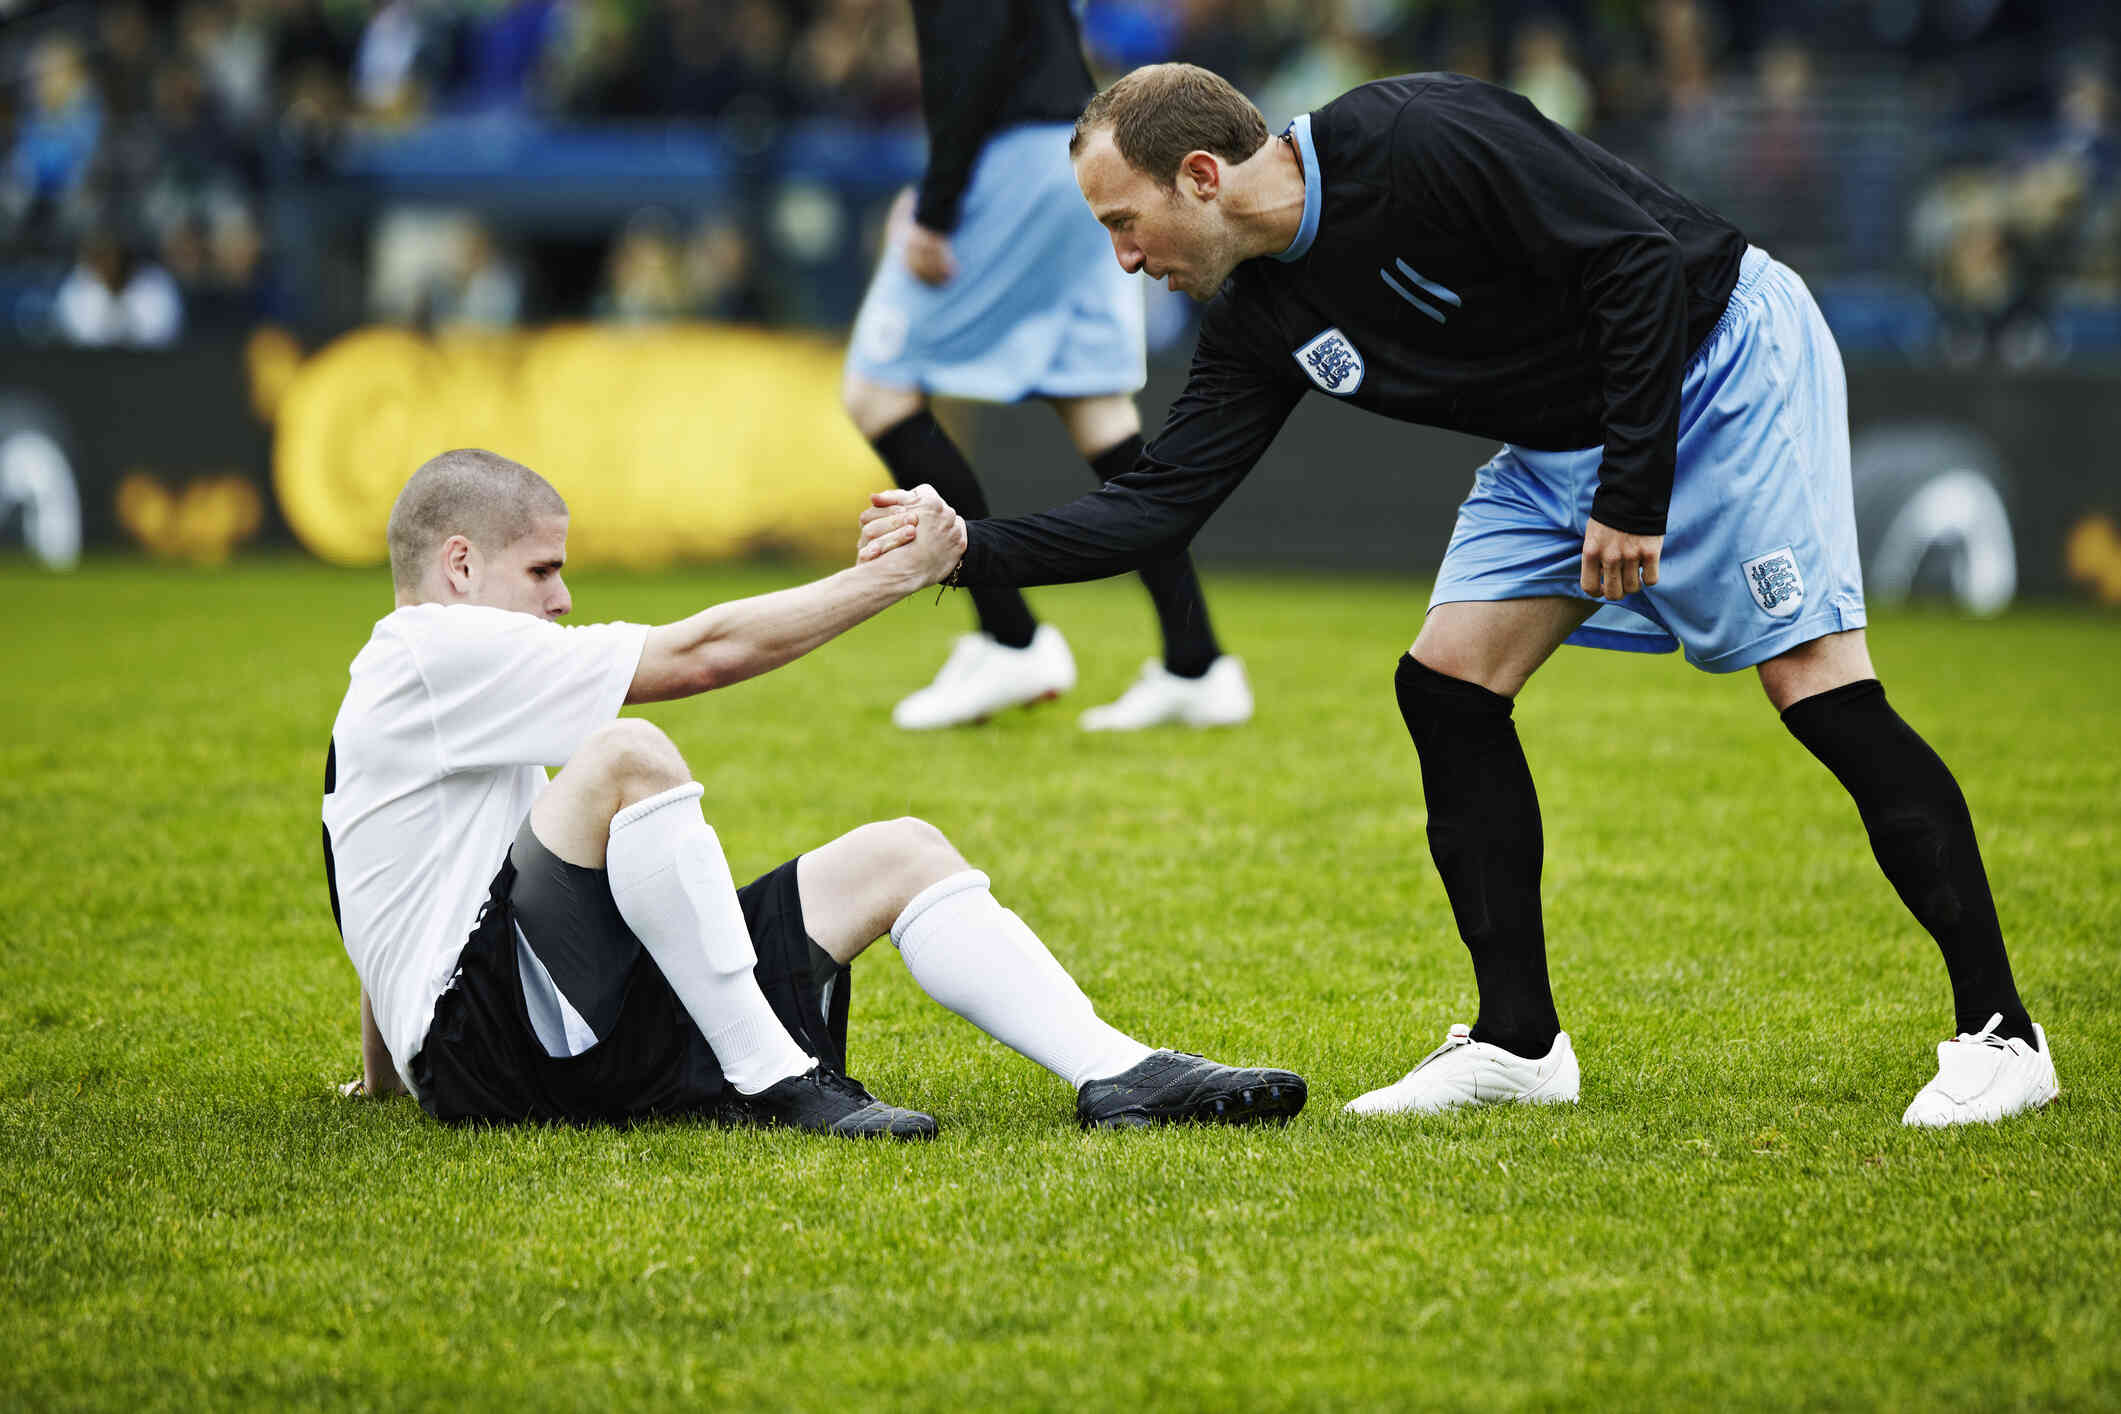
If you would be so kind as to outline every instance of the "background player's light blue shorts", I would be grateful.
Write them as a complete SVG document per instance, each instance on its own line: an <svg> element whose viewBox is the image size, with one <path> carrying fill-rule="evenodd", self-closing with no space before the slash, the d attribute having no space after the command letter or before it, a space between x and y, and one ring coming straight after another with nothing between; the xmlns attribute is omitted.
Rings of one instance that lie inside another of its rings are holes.
<svg viewBox="0 0 2121 1414"><path fill-rule="evenodd" d="M1004 130L983 147L962 200L959 226L950 236L958 274L940 288L924 285L909 273L895 248L884 253L855 322L848 358L851 369L874 383L1002 404L1033 396L1078 397L1134 392L1146 383L1142 285L1119 267L1103 227L1092 217L1075 182L1067 151L1071 124L1028 124Z"/></svg>
<svg viewBox="0 0 2121 1414"><path fill-rule="evenodd" d="M1656 584L1600 609L1567 641L1587 646L1662 653L1680 645L1695 666L1718 673L1749 667L1825 634L1863 627L1866 621L1851 488L1845 377L1837 347L1806 287L1795 273L1755 247L1746 253L1726 313L1688 365L1683 382L1676 475ZM1550 453L1508 445L1478 472L1457 520L1430 604L1549 596L1589 599L1580 588L1582 544L1602 457L1601 448Z"/></svg>

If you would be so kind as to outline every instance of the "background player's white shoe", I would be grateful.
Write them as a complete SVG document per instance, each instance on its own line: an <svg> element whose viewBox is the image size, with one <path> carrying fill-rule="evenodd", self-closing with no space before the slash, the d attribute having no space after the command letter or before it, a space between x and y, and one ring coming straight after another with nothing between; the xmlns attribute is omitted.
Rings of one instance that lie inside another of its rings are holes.
<svg viewBox="0 0 2121 1414"><path fill-rule="evenodd" d="M2059 1085L2043 1031L2036 1023L2033 1028L2037 1045L1994 1034L2003 1017L1993 1014L1981 1032L1961 1035L1938 1045L1939 1072L1915 1097L1902 1118L1907 1126L1942 1127L1966 1123L1989 1122L2044 1105L2059 1094Z"/></svg>
<svg viewBox="0 0 2121 1414"><path fill-rule="evenodd" d="M1174 722L1199 727L1231 726L1247 722L1253 714L1253 698L1241 660L1229 654L1218 656L1203 677L1189 680L1170 673L1158 659L1148 659L1136 681L1114 702L1086 710L1079 718L1079 726L1090 731L1131 731Z"/></svg>
<svg viewBox="0 0 2121 1414"><path fill-rule="evenodd" d="M1022 649L1006 647L984 632L962 635L932 683L901 700L893 709L894 724L906 730L930 730L980 721L998 711L1058 696L1076 685L1076 668L1065 640L1051 624L1040 624L1031 643Z"/></svg>
<svg viewBox="0 0 2121 1414"><path fill-rule="evenodd" d="M1451 1026L1446 1041L1397 1083L1359 1096L1344 1107L1351 1114L1430 1113L1461 1105L1497 1103L1576 1103L1580 1093L1580 1069L1567 1032L1559 1033L1545 1058L1526 1059L1499 1047L1471 1040L1469 1027L1459 1024Z"/></svg>

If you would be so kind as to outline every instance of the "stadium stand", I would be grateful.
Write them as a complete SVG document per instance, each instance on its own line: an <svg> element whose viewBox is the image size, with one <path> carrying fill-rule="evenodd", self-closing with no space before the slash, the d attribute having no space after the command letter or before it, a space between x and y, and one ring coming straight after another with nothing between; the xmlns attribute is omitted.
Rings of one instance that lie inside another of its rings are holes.
<svg viewBox="0 0 2121 1414"><path fill-rule="evenodd" d="M890 193L920 171L917 77L905 0L62 0L11 18L0 43L0 339L153 345L273 320L316 340L376 319L430 325L699 317L836 328L850 317ZM1549 113L1708 200L1805 271L1851 356L2028 366L2121 354L2121 174L2112 67L2119 18L2098 0L1858 6L1757 0L1451 5L1429 0L1089 0L1084 25L1101 73L1164 57L1190 58L1233 76L1276 121L1367 77L1416 68L1455 68L1511 84ZM1158 318L1167 340L1184 331L1184 309Z"/></svg>

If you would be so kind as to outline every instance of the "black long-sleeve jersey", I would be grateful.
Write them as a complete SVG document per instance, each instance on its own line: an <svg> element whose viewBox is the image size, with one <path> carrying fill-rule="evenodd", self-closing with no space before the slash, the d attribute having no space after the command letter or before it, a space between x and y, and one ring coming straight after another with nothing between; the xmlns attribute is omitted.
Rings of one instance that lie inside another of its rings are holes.
<svg viewBox="0 0 2121 1414"><path fill-rule="evenodd" d="M1472 78L1422 73L1370 83L1295 121L1289 134L1304 168L1306 207L1297 239L1279 256L1244 261L1205 308L1188 383L1134 470L1056 511L974 523L956 583L1025 585L1099 578L1137 568L1181 548L1254 466L1302 395L1318 390L1383 415L1544 450L1604 447L1594 517L1625 533L1663 534L1674 472L1679 402L1686 361L1721 319L1747 243L1736 227L1542 116L1523 98Z"/></svg>
<svg viewBox="0 0 2121 1414"><path fill-rule="evenodd" d="M912 0L922 83L922 105L930 146L929 159L918 193L916 220L933 231L950 232L958 223L960 202L980 150L988 138L1005 127L1027 122L1074 122L1096 89L1083 56L1074 7L1066 0Z"/></svg>

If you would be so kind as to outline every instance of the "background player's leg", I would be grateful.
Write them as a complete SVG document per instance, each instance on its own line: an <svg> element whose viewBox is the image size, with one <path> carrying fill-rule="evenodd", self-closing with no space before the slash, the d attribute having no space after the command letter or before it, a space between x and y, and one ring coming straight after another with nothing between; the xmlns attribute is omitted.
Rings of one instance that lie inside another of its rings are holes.
<svg viewBox="0 0 2121 1414"><path fill-rule="evenodd" d="M1958 1032L1981 1033L1992 1015L2002 1015L1996 1034L2034 1043L2031 1020L2017 992L1967 803L1950 769L1889 704L1870 661L1863 631L1855 630L1816 639L1758 666L1763 686L1790 732L1834 774L1854 798L1879 864L1909 910L1938 943L1950 976Z"/></svg>
<svg viewBox="0 0 2121 1414"><path fill-rule="evenodd" d="M1514 695L1596 605L1557 597L1490 602L1460 602L1435 606L1396 675L1397 696L1421 763L1431 851L1476 971L1481 1006L1471 1037L1523 1056L1545 1056L1560 1030L1548 981L1540 897L1544 837L1534 783L1511 719Z"/></svg>
<svg viewBox="0 0 2121 1414"><path fill-rule="evenodd" d="M1119 1075L1152 1052L1098 1018L1093 1004L1022 919L993 899L987 875L971 868L943 834L924 821L908 818L865 825L801 857L797 874L806 926L816 942L835 958L845 963L888 929L914 979L934 1000L1077 1088L1090 1079Z"/></svg>
<svg viewBox="0 0 2121 1414"><path fill-rule="evenodd" d="M1240 661L1225 656L1214 633L1204 595L1189 554L1183 551L1139 571L1157 615L1163 641L1162 674L1146 674L1125 699L1084 713L1082 725L1095 729L1126 729L1175 720L1195 725L1236 725L1252 716L1251 692ZM1133 470L1143 446L1138 410L1130 394L1049 399L1075 446L1102 483Z"/></svg>
<svg viewBox="0 0 2121 1414"><path fill-rule="evenodd" d="M979 481L959 448L932 415L925 395L917 390L887 386L863 377L850 367L843 378L843 403L864 438L870 442L900 488L931 484L947 503L968 519L984 518L991 513ZM1006 647L1022 650L1031 644L1038 623L1019 590L1011 587L975 587L969 590L981 630Z"/></svg>
<svg viewBox="0 0 2121 1414"><path fill-rule="evenodd" d="M750 1095L810 1069L814 1062L792 1040L769 1006L754 977L755 955L720 844L697 806L702 790L667 737L648 722L625 718L595 732L532 807L531 826L541 843L568 864L605 870L618 911L664 975L736 1089Z"/></svg>

